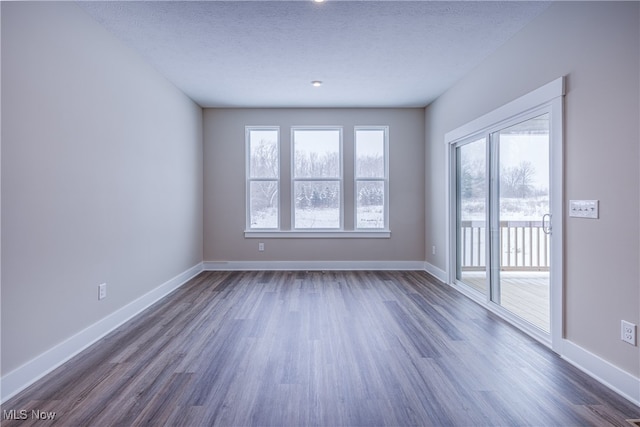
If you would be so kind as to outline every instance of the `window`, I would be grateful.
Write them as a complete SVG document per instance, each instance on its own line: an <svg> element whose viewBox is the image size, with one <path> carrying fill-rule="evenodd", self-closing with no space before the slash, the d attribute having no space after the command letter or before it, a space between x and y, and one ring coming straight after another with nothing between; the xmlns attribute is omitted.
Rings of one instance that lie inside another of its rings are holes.
<svg viewBox="0 0 640 427"><path fill-rule="evenodd" d="M356 208L355 225L357 229L387 229L388 217L388 142L388 127L356 127L354 132L355 148L355 204Z"/></svg>
<svg viewBox="0 0 640 427"><path fill-rule="evenodd" d="M245 126L246 197L246 217L245 238L389 238L389 155L388 126L350 126L346 135L342 126L288 126L282 129L284 133L290 135L290 143L280 144L281 126Z"/></svg>
<svg viewBox="0 0 640 427"><path fill-rule="evenodd" d="M292 220L294 229L342 229L342 129L337 127L327 128L308 128L294 127L292 132Z"/></svg>
<svg viewBox="0 0 640 427"><path fill-rule="evenodd" d="M247 229L279 229L279 185L280 181L279 154L279 127L246 127L246 142L247 162L246 166L247 176Z"/></svg>

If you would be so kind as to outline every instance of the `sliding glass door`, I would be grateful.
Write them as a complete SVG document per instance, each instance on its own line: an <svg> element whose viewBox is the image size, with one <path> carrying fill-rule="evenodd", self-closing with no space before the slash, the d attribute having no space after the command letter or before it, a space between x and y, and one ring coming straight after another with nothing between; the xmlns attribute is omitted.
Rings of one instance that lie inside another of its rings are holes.
<svg viewBox="0 0 640 427"><path fill-rule="evenodd" d="M550 288L549 273L551 266L548 220L550 216L549 189L549 114L542 114L492 133L490 137L491 166L489 173L491 184L490 215L492 238L490 246L491 272L491 300L509 312L546 333L550 333Z"/></svg>
<svg viewBox="0 0 640 427"><path fill-rule="evenodd" d="M545 113L499 128L480 137L476 136L459 141L454 147L455 167L455 187L456 281L466 287L469 292L485 298L545 334L550 334L550 286L549 273L551 268L549 222L550 217L549 144L549 114Z"/></svg>
<svg viewBox="0 0 640 427"><path fill-rule="evenodd" d="M559 79L522 98L447 134L450 193L449 202L449 280L457 288L495 312L553 347L561 342L562 334L562 124L562 102L563 80ZM528 102L527 96L531 97L531 108L523 108ZM553 234L551 225L555 216Z"/></svg>
<svg viewBox="0 0 640 427"><path fill-rule="evenodd" d="M456 279L468 285L473 291L486 295L488 289L487 258L487 233L486 220L488 212L487 205L487 139L483 138L473 138L463 142L455 148L457 177L456 182L456 213Z"/></svg>

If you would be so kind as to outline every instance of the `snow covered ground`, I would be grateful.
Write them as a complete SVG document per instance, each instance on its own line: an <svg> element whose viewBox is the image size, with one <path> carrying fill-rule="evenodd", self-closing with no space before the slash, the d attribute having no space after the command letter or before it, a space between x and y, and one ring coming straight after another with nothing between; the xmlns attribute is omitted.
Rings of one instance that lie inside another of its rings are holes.
<svg viewBox="0 0 640 427"><path fill-rule="evenodd" d="M293 228L300 229L336 229L340 227L340 212L339 208L308 208L304 209L296 209L295 214L295 223ZM384 228L384 211L383 206L365 206L358 207L356 227L366 229L380 229ZM258 211L252 212L251 225L252 229L278 229L278 217L276 208L267 208Z"/></svg>
<svg viewBox="0 0 640 427"><path fill-rule="evenodd" d="M549 201L547 196L539 196L541 197L521 198L501 198L500 203L500 221L541 221L543 216L549 212ZM477 221L481 221L485 220L486 211L485 210L486 201L482 198L476 198L474 199L463 199L461 202L461 220L466 221L470 220Z"/></svg>

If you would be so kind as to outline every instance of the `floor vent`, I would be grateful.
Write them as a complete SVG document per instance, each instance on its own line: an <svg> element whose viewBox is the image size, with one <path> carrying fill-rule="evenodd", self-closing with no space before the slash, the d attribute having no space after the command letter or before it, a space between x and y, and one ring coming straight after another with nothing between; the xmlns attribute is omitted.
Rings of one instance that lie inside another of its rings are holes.
<svg viewBox="0 0 640 427"><path fill-rule="evenodd" d="M626 421L633 426L638 427L640 427L640 419L627 419Z"/></svg>

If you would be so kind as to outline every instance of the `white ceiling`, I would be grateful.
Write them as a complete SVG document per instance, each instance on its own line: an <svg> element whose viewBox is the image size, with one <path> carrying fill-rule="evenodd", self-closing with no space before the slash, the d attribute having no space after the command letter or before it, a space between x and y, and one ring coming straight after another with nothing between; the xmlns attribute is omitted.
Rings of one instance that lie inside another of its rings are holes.
<svg viewBox="0 0 640 427"><path fill-rule="evenodd" d="M430 103L548 7L550 2L418 1L358 1L332 0L319 4L308 0L286 1L262 1L114 1L80 2L81 6L107 29L137 51L160 72L202 107L422 107ZM323 86L316 88L309 83L313 80L323 80Z"/></svg>

